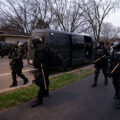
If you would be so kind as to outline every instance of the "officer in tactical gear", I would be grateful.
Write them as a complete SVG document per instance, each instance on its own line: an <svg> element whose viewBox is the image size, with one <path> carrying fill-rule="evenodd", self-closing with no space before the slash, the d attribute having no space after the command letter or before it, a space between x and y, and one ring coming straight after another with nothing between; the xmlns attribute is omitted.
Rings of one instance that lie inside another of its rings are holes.
<svg viewBox="0 0 120 120"><path fill-rule="evenodd" d="M12 77L13 81L12 85L9 86L12 87L17 86L17 84L16 75L20 77L24 80L24 85L28 83L28 79L22 74L23 63L22 58L21 48L20 50L19 47L16 45L11 45L11 49L8 57L11 59L10 66L10 67L12 71Z"/></svg>
<svg viewBox="0 0 120 120"><path fill-rule="evenodd" d="M108 58L106 58L110 55L109 54L107 50L104 45L104 42L100 42L98 47L97 45L95 52L93 60L94 59L93 65L94 63L95 71L94 82L91 87L96 87L97 86L97 82L100 70L102 69L102 71L104 75L105 78L104 85L107 85L108 84L107 73L106 74L107 70L107 66Z"/></svg>
<svg viewBox="0 0 120 120"><path fill-rule="evenodd" d="M34 81L33 79L33 83L34 83L40 87L39 91L38 92L37 98L36 100L32 102L32 107L35 107L39 105L43 104L43 97L48 97L49 95L49 50L46 46L42 45L41 46L42 42L41 43L40 39L37 39L35 40L34 41L35 52L34 55L34 67L38 69L37 73L34 75L35 79Z"/></svg>
<svg viewBox="0 0 120 120"><path fill-rule="evenodd" d="M111 69L110 72L111 70L110 75L112 77L114 89L115 89L115 94L113 98L118 100L118 102L116 108L119 109L120 109L120 42L115 42L113 46L113 52L111 54L111 59L110 64L111 62L110 68Z"/></svg>

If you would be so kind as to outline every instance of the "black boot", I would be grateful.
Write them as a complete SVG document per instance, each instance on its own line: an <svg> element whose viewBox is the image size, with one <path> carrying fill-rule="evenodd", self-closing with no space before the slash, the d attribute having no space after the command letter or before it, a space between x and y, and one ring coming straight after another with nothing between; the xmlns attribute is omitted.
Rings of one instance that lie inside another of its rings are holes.
<svg viewBox="0 0 120 120"><path fill-rule="evenodd" d="M107 86L108 84L108 82L104 82L104 86Z"/></svg>
<svg viewBox="0 0 120 120"><path fill-rule="evenodd" d="M12 83L14 84L10 85L10 87L14 87L17 86L17 83Z"/></svg>
<svg viewBox="0 0 120 120"><path fill-rule="evenodd" d="M116 108L115 106L116 109L120 109L120 100L119 98L116 104Z"/></svg>
<svg viewBox="0 0 120 120"><path fill-rule="evenodd" d="M49 91L47 90L45 90L43 95L41 96L44 97L49 97Z"/></svg>
<svg viewBox="0 0 120 120"><path fill-rule="evenodd" d="M119 94L117 93L115 93L115 96L114 94L113 99L119 99Z"/></svg>
<svg viewBox="0 0 120 120"><path fill-rule="evenodd" d="M24 84L22 85L26 85L29 81L27 78L24 80Z"/></svg>
<svg viewBox="0 0 120 120"><path fill-rule="evenodd" d="M90 86L93 87L97 87L97 83L94 83Z"/></svg>
<svg viewBox="0 0 120 120"><path fill-rule="evenodd" d="M43 100L37 101L39 100L35 100L34 102L33 100L31 107L35 107L39 106L43 104Z"/></svg>

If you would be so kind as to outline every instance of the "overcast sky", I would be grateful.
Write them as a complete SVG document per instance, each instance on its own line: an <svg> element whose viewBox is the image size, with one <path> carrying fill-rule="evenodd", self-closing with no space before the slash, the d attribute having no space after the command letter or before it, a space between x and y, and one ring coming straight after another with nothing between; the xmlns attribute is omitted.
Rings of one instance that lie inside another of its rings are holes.
<svg viewBox="0 0 120 120"><path fill-rule="evenodd" d="M116 12L113 12L113 11L109 13L110 14L106 16L104 20L104 22L108 22L112 23L115 27L120 27L120 9L117 9ZM5 0L0 0L3 1Z"/></svg>
<svg viewBox="0 0 120 120"><path fill-rule="evenodd" d="M109 13L108 17L107 15L104 21L105 22L109 22L113 24L114 26L119 27L120 27L120 9L115 12L114 12Z"/></svg>

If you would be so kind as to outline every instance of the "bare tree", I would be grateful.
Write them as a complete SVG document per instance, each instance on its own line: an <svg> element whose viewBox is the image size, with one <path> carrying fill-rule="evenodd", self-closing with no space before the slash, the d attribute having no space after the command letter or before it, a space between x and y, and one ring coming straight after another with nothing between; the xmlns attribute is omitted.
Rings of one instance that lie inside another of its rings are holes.
<svg viewBox="0 0 120 120"><path fill-rule="evenodd" d="M101 32L101 36L105 42L108 42L109 40L112 36L111 36L113 31L113 27L114 28L112 24L113 23L109 23L107 22L102 24Z"/></svg>
<svg viewBox="0 0 120 120"><path fill-rule="evenodd" d="M17 31L27 33L31 33L32 30L36 28L49 28L49 25L52 19L53 13L51 8L50 8L48 3L47 0L37 0L33 1L29 0L20 0L22 1L15 0L17 1L13 0L9 1L10 0L6 0L5 4L4 2L4 7L1 7L0 10L3 14L4 15L4 19L6 19L13 29L17 28Z"/></svg>
<svg viewBox="0 0 120 120"><path fill-rule="evenodd" d="M29 27L27 26L29 21L28 20L29 18L28 17L29 15L27 13L28 7L28 3L27 5L28 0L22 0L22 2L15 1L17 2L11 1L7 1L4 3L4 7L0 8L0 9L4 16L4 20L5 19L7 20L9 25L11 25L11 29L13 26L13 29L16 28L16 31L28 33L30 32Z"/></svg>
<svg viewBox="0 0 120 120"><path fill-rule="evenodd" d="M53 9L51 8L47 0L35 0L32 4L31 2L31 6L32 12L29 12L32 17L33 15L36 19L36 22L34 26L36 28L44 29L45 28L49 28L50 26L50 24L54 15Z"/></svg>
<svg viewBox="0 0 120 120"><path fill-rule="evenodd" d="M49 0L49 4L50 4L52 9L53 9L55 14L54 18L52 22L54 27L56 28L54 29L58 29L68 32L72 32L79 31L77 32L84 31L85 27L84 26L85 24L82 14L83 11L79 8L78 4L79 3L73 0Z"/></svg>
<svg viewBox="0 0 120 120"><path fill-rule="evenodd" d="M104 18L108 15L110 11L116 8L119 2L119 0L89 0L91 1L87 0L80 0L79 2L79 6L83 11L83 16L86 20L86 23L87 21L92 31L94 37L97 42L100 41L100 37L101 29Z"/></svg>
<svg viewBox="0 0 120 120"><path fill-rule="evenodd" d="M112 25L114 24L110 23L106 22L107 23L103 23L102 26L101 33L101 37L105 42L109 42L109 40L119 38L120 36L120 27L116 27Z"/></svg>
<svg viewBox="0 0 120 120"><path fill-rule="evenodd" d="M116 38L120 38L120 27L114 27L111 33L111 38L115 39Z"/></svg>

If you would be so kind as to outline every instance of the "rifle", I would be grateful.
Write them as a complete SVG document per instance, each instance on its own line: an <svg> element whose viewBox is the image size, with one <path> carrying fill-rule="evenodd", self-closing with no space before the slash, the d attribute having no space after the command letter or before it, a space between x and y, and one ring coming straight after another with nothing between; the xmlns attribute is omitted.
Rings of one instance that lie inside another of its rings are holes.
<svg viewBox="0 0 120 120"><path fill-rule="evenodd" d="M94 63L94 64L106 56L107 55L103 55L103 56L99 58L92 62Z"/></svg>
<svg viewBox="0 0 120 120"><path fill-rule="evenodd" d="M43 68L43 64L41 62L41 69L43 77L45 90L47 90L47 88L45 76Z"/></svg>

